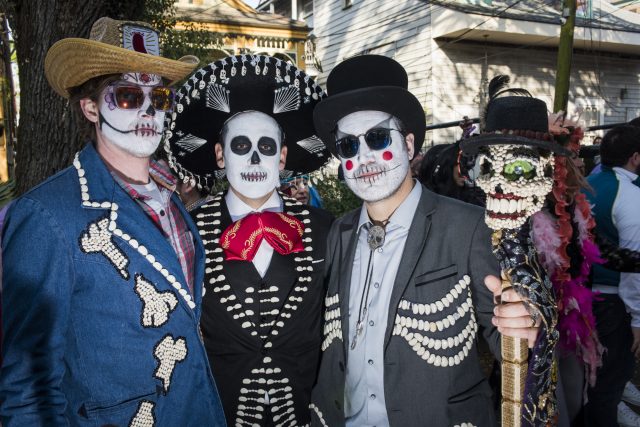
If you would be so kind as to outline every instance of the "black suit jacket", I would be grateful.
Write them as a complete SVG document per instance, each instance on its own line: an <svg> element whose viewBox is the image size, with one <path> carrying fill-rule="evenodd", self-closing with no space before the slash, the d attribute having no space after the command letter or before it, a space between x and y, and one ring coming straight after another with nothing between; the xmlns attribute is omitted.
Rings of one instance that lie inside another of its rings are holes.
<svg viewBox="0 0 640 427"><path fill-rule="evenodd" d="M395 427L475 425L484 427L495 425L490 389L480 366L476 348L477 326L484 327L485 336L495 354L499 346L499 335L491 322L493 307L492 295L484 284L484 276L499 273L498 263L491 251L490 231L484 223L484 211L478 207L437 195L423 187L420 201L411 225L391 296L384 346L384 384L386 408L390 425ZM360 210L356 210L335 222L329 235L327 259L328 289L324 331L323 352L318 381L312 395L312 425L336 427L345 425L344 410L345 369L348 356L348 314L351 273L357 241L357 228ZM449 315L456 316L455 324L442 323ZM471 298L472 306L468 311L463 309L467 298ZM428 330L432 324L443 329ZM429 305L429 313L423 310Z"/></svg>
<svg viewBox="0 0 640 427"><path fill-rule="evenodd" d="M252 262L223 260L224 254L218 243L219 235L232 223L223 195L219 195L193 213L207 252L205 291L202 304L201 328L211 367L223 405L228 425L248 424L255 425L290 425L295 421L299 426L309 423L310 394L317 375L321 341L321 316L325 291L323 279L326 238L332 219L330 215L321 210L299 204L292 199L285 198L285 212L293 215L305 223L304 245L305 251L284 256L274 251L272 259L264 278L260 277ZM265 393L269 394L269 402L265 402Z"/></svg>

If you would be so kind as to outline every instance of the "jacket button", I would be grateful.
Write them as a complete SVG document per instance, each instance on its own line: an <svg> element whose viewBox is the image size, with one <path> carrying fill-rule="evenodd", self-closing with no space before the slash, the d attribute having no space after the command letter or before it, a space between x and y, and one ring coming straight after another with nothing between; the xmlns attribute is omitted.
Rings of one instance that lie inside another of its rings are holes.
<svg viewBox="0 0 640 427"><path fill-rule="evenodd" d="M343 362L339 362L339 368L343 373L344 371L344 364Z"/></svg>
<svg viewBox="0 0 640 427"><path fill-rule="evenodd" d="M340 402L337 400L334 401L334 402L336 406L336 407L338 410L342 410Z"/></svg>

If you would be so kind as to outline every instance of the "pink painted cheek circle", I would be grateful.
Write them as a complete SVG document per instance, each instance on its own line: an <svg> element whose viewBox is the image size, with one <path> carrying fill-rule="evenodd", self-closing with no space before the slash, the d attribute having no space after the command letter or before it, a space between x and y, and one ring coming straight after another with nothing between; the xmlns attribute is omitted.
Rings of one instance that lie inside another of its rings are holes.
<svg viewBox="0 0 640 427"><path fill-rule="evenodd" d="M347 160L345 163L345 165L346 169L350 171L351 170L353 169L353 162L351 160Z"/></svg>
<svg viewBox="0 0 640 427"><path fill-rule="evenodd" d="M393 156L392 152L388 151L385 151L382 156L384 160L389 161L393 158Z"/></svg>

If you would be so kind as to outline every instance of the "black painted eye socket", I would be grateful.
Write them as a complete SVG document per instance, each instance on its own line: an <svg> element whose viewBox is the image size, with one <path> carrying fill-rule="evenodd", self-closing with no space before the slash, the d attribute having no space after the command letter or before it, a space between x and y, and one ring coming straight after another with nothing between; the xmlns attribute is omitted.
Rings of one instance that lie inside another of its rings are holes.
<svg viewBox="0 0 640 427"><path fill-rule="evenodd" d="M230 148L233 153L239 155L243 155L247 154L251 150L252 144L249 138L245 136L240 135L233 138L230 143Z"/></svg>
<svg viewBox="0 0 640 427"><path fill-rule="evenodd" d="M268 137L261 137L258 142L258 149L261 154L268 156L274 156L277 152L277 145L276 141L272 138Z"/></svg>

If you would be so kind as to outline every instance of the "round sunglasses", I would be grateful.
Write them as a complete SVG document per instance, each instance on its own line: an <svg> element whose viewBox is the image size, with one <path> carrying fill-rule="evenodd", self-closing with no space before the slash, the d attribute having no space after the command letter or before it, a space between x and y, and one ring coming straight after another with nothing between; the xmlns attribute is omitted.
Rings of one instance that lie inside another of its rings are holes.
<svg viewBox="0 0 640 427"><path fill-rule="evenodd" d="M110 91L113 97L115 103L118 108L127 110L136 109L140 109L144 103L146 95L142 87L136 85L126 84L116 82L110 86ZM152 106L155 110L163 112L169 111L172 109L174 101L174 93L173 89L165 86L153 86L148 95Z"/></svg>
<svg viewBox="0 0 640 427"><path fill-rule="evenodd" d="M396 131L404 135L400 130L392 128L373 128L362 134L356 135L346 135L336 139L336 150L339 156L343 158L349 158L353 157L358 153L360 144L360 137L363 136L368 147L372 150L381 150L389 147L392 141L391 135L391 131Z"/></svg>

